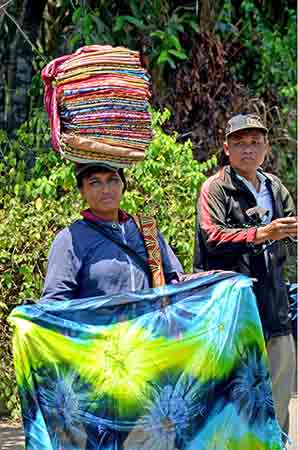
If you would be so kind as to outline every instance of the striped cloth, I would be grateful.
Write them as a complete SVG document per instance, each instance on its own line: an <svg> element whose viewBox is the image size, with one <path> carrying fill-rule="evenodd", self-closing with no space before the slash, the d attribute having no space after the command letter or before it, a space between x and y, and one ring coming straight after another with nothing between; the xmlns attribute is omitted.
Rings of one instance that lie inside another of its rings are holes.
<svg viewBox="0 0 298 450"><path fill-rule="evenodd" d="M84 163L96 161L108 163L118 167L127 167L143 159L145 151L152 137L150 114L148 110L150 93L149 77L145 70L141 67L139 53L122 47L92 45L80 48L74 54L68 55L55 59L42 70L42 78L45 84L44 102L51 124L53 147L66 158L78 163Z"/></svg>

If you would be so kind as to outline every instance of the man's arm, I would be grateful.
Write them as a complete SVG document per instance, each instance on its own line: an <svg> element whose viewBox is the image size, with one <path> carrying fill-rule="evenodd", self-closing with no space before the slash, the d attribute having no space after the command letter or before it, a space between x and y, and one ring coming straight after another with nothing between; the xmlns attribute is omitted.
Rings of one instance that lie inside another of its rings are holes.
<svg viewBox="0 0 298 450"><path fill-rule="evenodd" d="M259 227L257 230L255 241L256 244L261 244L267 241L276 240L280 240L288 238L296 238L297 236L298 225L297 221L297 217L285 217L283 218L275 219L269 225Z"/></svg>
<svg viewBox="0 0 298 450"><path fill-rule="evenodd" d="M287 238L297 238L297 218L294 203L291 196L289 192L276 176L272 175L270 176L274 178L275 182L279 183L280 187L280 191L284 217L273 220L270 224L258 228L255 241L258 245L259 244L269 240L279 240Z"/></svg>
<svg viewBox="0 0 298 450"><path fill-rule="evenodd" d="M271 240L280 240L288 237L297 238L297 217L293 216L294 212L294 205L290 195L285 187L281 184L282 192L282 200L285 214L293 217L286 217L273 220L270 224L260 227L233 228L227 225L227 202L224 194L216 180L212 179L206 181L203 186L199 197L198 208L198 229L200 228L202 236L206 244L209 254L215 254L219 255L228 252L254 252L255 246Z"/></svg>
<svg viewBox="0 0 298 450"><path fill-rule="evenodd" d="M227 223L228 205L224 194L219 184L213 178L205 182L202 187L199 198L197 211L198 213L197 224L197 232L200 231L204 240L209 254L215 254L219 255L228 252L250 252L254 247L257 231L257 227L242 228L232 227Z"/></svg>

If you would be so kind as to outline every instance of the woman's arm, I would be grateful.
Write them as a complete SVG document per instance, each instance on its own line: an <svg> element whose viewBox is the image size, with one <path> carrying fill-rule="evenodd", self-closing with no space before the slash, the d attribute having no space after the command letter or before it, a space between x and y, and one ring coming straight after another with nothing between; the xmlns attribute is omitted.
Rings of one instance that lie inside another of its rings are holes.
<svg viewBox="0 0 298 450"><path fill-rule="evenodd" d="M59 233L52 244L48 259L47 273L45 279L44 288L41 300L66 300L76 298L76 295L78 287L78 273L81 267L80 257L76 253L73 246L72 236L68 227Z"/></svg>
<svg viewBox="0 0 298 450"><path fill-rule="evenodd" d="M179 280L179 274L184 272L181 264L172 249L169 245L164 238L161 233L158 233L158 240L160 248L161 255L163 267L166 283L169 283L174 280Z"/></svg>

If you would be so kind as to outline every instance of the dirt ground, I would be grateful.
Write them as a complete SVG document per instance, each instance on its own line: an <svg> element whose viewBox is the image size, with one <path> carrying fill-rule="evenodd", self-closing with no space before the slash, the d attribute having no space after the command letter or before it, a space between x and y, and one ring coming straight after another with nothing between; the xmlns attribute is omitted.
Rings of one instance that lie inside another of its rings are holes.
<svg viewBox="0 0 298 450"><path fill-rule="evenodd" d="M24 440L23 431L22 427L20 423L12 422L5 419L0 419L0 450L24 450L25 446L24 445Z"/></svg>
<svg viewBox="0 0 298 450"><path fill-rule="evenodd" d="M0 450L24 450L24 439L23 434L22 427L20 423L13 423L9 421L4 419L0 419ZM290 412L291 410L290 435L292 441L292 445L288 446L289 450L298 450L298 399L291 399Z"/></svg>

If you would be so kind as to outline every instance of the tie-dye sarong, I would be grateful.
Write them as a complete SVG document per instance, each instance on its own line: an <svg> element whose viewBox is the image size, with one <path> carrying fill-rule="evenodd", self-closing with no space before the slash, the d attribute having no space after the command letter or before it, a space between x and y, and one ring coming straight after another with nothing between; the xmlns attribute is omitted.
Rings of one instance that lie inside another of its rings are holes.
<svg viewBox="0 0 298 450"><path fill-rule="evenodd" d="M251 289L251 282L247 277L230 273L216 273L205 275L187 282L139 292L94 298L61 302L56 301L16 307L9 318L14 325L14 354L17 379L21 400L27 450L216 450L282 450L280 430L275 418L264 340L254 296Z"/></svg>

